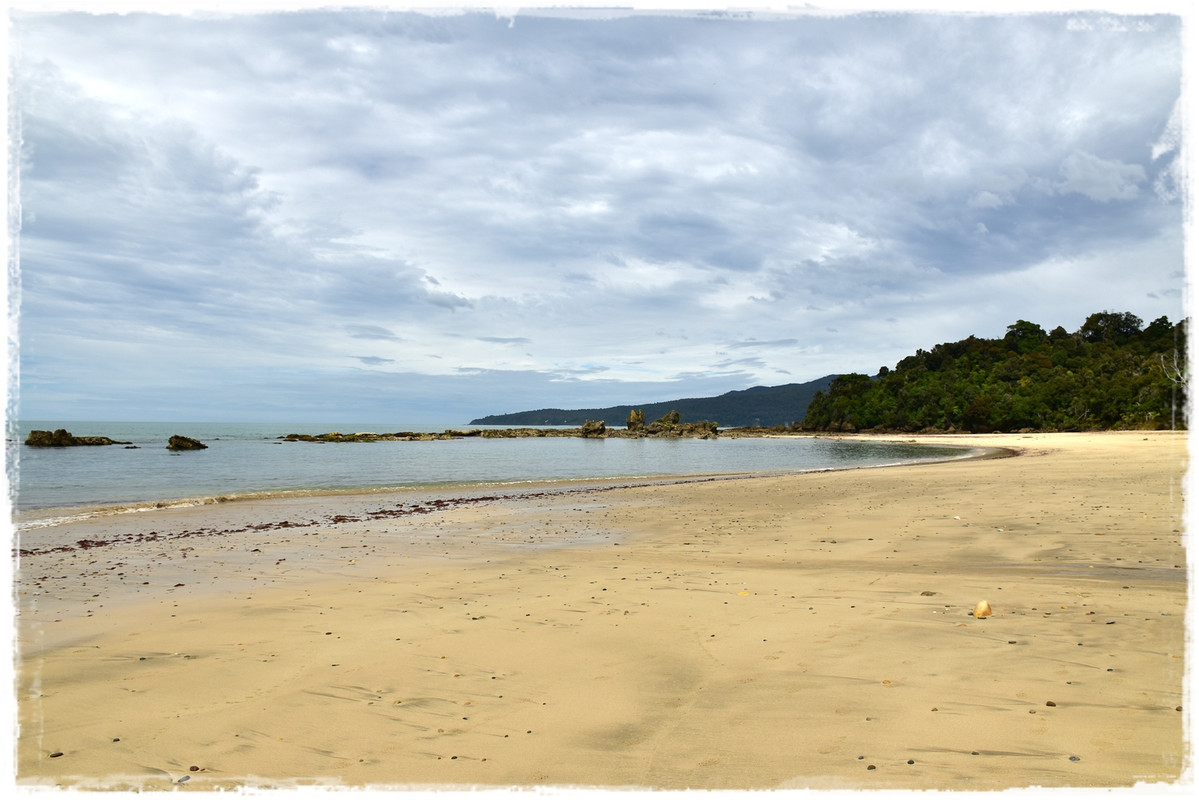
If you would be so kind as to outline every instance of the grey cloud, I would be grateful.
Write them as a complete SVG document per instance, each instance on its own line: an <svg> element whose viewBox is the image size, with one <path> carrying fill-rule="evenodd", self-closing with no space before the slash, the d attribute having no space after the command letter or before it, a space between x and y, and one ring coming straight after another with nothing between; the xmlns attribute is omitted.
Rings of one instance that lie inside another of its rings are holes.
<svg viewBox="0 0 1199 800"><path fill-rule="evenodd" d="M385 327L373 325L348 325L344 328L351 337L355 338L398 342L403 340L393 332Z"/></svg>
<svg viewBox="0 0 1199 800"><path fill-rule="evenodd" d="M1066 26L1058 16L912 14L746 19L618 13L603 22L522 12L513 27L490 12L441 17L410 13L324 11L198 18L170 14L15 16L14 114L21 127L21 365L40 398L71 394L84 369L73 348L125 375L156 337L218 365L225 352L254 363L265 381L323 359L347 369L344 339L420 342L390 363L397 374L416 375L404 359L423 353L426 368L467 372L412 383L517 402L519 381L566 401L601 386L625 403L674 385L725 391L788 372L813 378L861 355L872 370L898 347L951 338L948 322L927 305L947 296L1010 309L1011 322L1040 300L1025 275L1046 263L1082 263L1097 252L1151 253L1169 269L1182 269L1177 106L1181 85L1179 20L1160 14L1126 31ZM520 345L531 371L476 372L479 342ZM1135 312L1147 319L1181 309L1165 279ZM723 343L757 358L709 366L712 351ZM890 316L895 334L880 338L870 321ZM1060 298L1061 312L1084 314L1078 298ZM87 338L99 329L112 341L107 350ZM666 368L658 351L680 348ZM383 356L351 356L371 367Z"/></svg>

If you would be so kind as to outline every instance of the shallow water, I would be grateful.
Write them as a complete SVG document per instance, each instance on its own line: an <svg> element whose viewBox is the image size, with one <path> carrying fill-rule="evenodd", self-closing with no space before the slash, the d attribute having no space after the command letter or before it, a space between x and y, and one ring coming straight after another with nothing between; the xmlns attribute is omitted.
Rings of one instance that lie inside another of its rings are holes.
<svg viewBox="0 0 1199 800"><path fill-rule="evenodd" d="M961 455L960 448L813 438L623 439L540 438L336 443L287 442L280 439L289 433L435 431L427 427L384 424L346 426L243 423L65 423L30 421L10 433L8 450L15 510L147 504L191 499L305 492L484 484L519 484L537 481L811 471L881 465ZM98 447L36 448L22 444L29 430L61 427L78 436L106 436L133 444ZM209 446L203 451L175 452L166 450L166 442L173 433L199 439Z"/></svg>

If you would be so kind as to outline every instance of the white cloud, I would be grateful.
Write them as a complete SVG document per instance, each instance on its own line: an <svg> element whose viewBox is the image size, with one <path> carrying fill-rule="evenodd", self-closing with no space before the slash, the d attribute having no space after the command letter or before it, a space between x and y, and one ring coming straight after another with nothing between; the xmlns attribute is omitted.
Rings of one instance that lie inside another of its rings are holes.
<svg viewBox="0 0 1199 800"><path fill-rule="evenodd" d="M994 192L984 190L977 193L968 201L968 206L972 208L988 208L990 209L999 208L1008 203Z"/></svg>
<svg viewBox="0 0 1199 800"><path fill-rule="evenodd" d="M1077 193L1096 201L1105 203L1115 199L1126 200L1136 198L1140 192L1140 185L1146 181L1145 169L1140 164L1127 164L1112 160L1105 160L1085 152L1077 151L1072 153L1063 161L1061 169L1064 179L1055 185L1060 194Z"/></svg>

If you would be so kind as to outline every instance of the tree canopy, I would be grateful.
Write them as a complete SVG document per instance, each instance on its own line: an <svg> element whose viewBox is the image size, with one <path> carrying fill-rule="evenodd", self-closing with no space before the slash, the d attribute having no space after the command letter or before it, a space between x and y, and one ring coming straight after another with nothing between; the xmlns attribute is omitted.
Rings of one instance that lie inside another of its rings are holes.
<svg viewBox="0 0 1199 800"><path fill-rule="evenodd" d="M1049 332L1033 322L1018 319L1001 339L970 338L922 350L900 361L894 369L881 368L877 376L850 374L840 376L811 400L801 427L807 430L844 431L879 429L902 431L961 430L974 432L1040 430L1155 429L1185 426L1185 321L1173 324L1164 316L1145 326L1135 314L1105 311L1090 315L1078 330L1069 334L1060 326Z"/></svg>

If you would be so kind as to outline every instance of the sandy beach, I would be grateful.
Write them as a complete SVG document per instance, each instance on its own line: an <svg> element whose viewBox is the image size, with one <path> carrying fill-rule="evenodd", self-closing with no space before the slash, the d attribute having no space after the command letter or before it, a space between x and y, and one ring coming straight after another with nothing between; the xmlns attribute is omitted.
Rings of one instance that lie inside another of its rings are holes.
<svg viewBox="0 0 1199 800"><path fill-rule="evenodd" d="M1007 448L1013 457L833 472L643 486L592 487L436 503L383 494L222 504L79 521L53 529L66 546L51 546L48 532L30 531L17 562L17 785L139 789L325 786L360 787L572 786L671 789L991 789L1191 783L1193 767L1185 701L1187 568L1183 515L1186 434L1132 432L934 437L935 442ZM970 612L985 599L993 614L978 619Z"/></svg>

